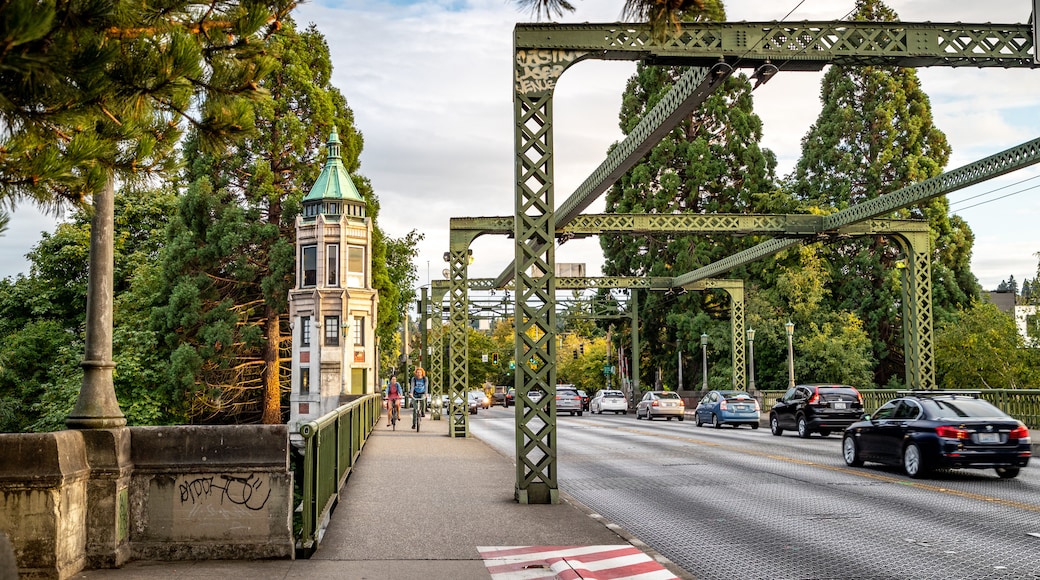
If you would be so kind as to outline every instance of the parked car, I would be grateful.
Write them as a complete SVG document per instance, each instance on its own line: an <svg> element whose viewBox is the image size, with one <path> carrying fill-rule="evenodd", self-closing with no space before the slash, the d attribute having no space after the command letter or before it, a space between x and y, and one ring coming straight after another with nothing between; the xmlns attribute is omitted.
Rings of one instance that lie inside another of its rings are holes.
<svg viewBox="0 0 1040 580"><path fill-rule="evenodd" d="M720 428L724 425L732 425L736 427L743 425L748 425L753 429L758 429L760 421L760 404L756 399L745 391L735 390L713 390L704 395L695 409L695 423L699 427L706 423L710 423L714 428Z"/></svg>
<svg viewBox="0 0 1040 580"><path fill-rule="evenodd" d="M910 391L880 407L876 412L849 426L842 436L842 454L848 466L859 467L868 461L899 466L912 478L922 477L935 468L993 468L1001 479L1015 478L1028 463L1031 455L1031 439L1028 427L970 391Z"/></svg>
<svg viewBox="0 0 1040 580"><path fill-rule="evenodd" d="M581 397L576 389L565 387L557 387L555 396L556 400L556 410L558 415L568 411L572 416L576 414L580 417L583 413L583 403Z"/></svg>
<svg viewBox="0 0 1040 580"><path fill-rule="evenodd" d="M669 391L648 391L637 404L635 411L636 419L644 418L651 420L657 417L664 417L669 420L676 416L679 421L683 421L685 414L685 403L677 393Z"/></svg>
<svg viewBox="0 0 1040 580"><path fill-rule="evenodd" d="M590 407L590 396L584 390L578 389L577 392L582 401L583 410L588 411Z"/></svg>
<svg viewBox="0 0 1040 580"><path fill-rule="evenodd" d="M795 429L800 437L807 438L814 432L826 437L833 431L840 431L859 420L863 413L862 396L853 386L838 384L808 384L792 387L773 405L769 415L770 428L773 435L780 436L785 429Z"/></svg>
<svg viewBox="0 0 1040 580"><path fill-rule="evenodd" d="M589 408L590 413L596 413L601 414L605 411L612 411L616 414L627 414L628 404L626 397L622 391L604 389L597 392L591 400Z"/></svg>

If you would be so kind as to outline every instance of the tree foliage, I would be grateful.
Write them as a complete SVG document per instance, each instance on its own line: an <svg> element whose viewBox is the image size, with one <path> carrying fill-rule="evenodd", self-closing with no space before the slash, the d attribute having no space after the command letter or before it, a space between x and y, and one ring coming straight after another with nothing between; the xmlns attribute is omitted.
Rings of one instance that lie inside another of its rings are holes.
<svg viewBox="0 0 1040 580"><path fill-rule="evenodd" d="M1010 389L1032 387L1040 387L1040 368L1036 349L1025 349L1023 340L1016 327L1014 319L990 303L979 303L960 312L955 320L941 325L936 334L935 353L937 364L937 383L941 388L956 389L970 389L991 388Z"/></svg>
<svg viewBox="0 0 1040 580"><path fill-rule="evenodd" d="M821 91L823 110L802 142L802 155L788 186L806 207L819 207L826 211L846 208L939 174L945 166L951 151L944 135L933 123L928 100L913 69L886 67L830 67L824 78ZM876 359L875 382L883 385L904 372L900 279L895 266L899 260L908 259L891 239L880 236L868 239L842 241L823 250L834 279L842 282L834 286L828 305L831 310L855 312L873 341L872 352ZM933 308L937 320L948 320L956 310L970 303L980 292L969 263L973 236L964 220L949 217L947 197L938 196L894 213L893 217L928 220L931 230L930 247L918 249L929 252L932 262ZM857 0L856 21L896 21L896 14L879 0Z"/></svg>

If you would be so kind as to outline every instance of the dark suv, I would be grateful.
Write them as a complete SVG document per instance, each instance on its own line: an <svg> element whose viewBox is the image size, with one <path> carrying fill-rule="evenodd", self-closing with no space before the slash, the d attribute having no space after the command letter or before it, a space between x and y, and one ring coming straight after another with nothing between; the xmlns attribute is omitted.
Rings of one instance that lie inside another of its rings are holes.
<svg viewBox="0 0 1040 580"><path fill-rule="evenodd" d="M862 396L853 386L834 384L811 384L793 386L773 405L769 415L770 428L773 435L781 435L785 429L795 429L800 437L807 438L814 432L826 437L833 431L842 430L859 420L863 413Z"/></svg>

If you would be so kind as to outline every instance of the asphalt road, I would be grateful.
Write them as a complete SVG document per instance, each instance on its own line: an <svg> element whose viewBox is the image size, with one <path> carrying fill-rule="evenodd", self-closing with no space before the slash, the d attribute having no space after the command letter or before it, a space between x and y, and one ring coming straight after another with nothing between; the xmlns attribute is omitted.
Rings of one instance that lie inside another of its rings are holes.
<svg viewBox="0 0 1040 580"><path fill-rule="evenodd" d="M1040 579L1040 460L1035 459L1015 480L998 480L993 470L944 471L922 480L909 479L899 469L870 464L862 468L847 468L841 456L839 434L803 440L794 435L772 436L767 429L696 427L693 422L635 420L633 416L588 415L558 418L559 488L650 545L694 576L703 579L760 578L823 579ZM506 454L515 457L514 409L493 408L470 417L471 433Z"/></svg>

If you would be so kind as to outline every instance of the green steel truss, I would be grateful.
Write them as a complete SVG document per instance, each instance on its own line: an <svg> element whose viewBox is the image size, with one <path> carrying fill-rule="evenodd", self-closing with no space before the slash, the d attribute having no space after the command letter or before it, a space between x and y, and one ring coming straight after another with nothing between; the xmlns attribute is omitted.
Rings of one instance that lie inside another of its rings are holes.
<svg viewBox="0 0 1040 580"><path fill-rule="evenodd" d="M589 24L519 24L515 27L514 44L518 56L533 51L572 55L570 61L553 63L565 67L581 57L609 60L641 60L653 64L711 66L721 60L737 66L755 68L765 63L771 63L784 70L816 71L827 65L923 67L927 66L1018 67L1037 68L1033 53L1033 28L1028 24L997 24L827 21L819 22L773 22L682 23L662 41L654 41L648 25L623 23ZM518 80L518 90L538 91L554 82L559 73L534 61L524 77Z"/></svg>
<svg viewBox="0 0 1040 580"><path fill-rule="evenodd" d="M709 67L725 63L713 71L702 71L703 87L709 87L737 67L754 68L762 80L781 70L818 70L827 64L899 66L1038 67L1033 54L1033 30L1027 25L836 22L812 23L741 23L683 24L663 41L655 42L647 26L620 24L596 25L520 24L514 31L515 253L511 276L516 282L516 360L537 360L537 365L518 365L515 384L517 400L517 471L515 497L522 503L558 503L555 396L555 236L557 228L554 196L552 94L557 80L570 65L587 59L642 60L656 64ZM613 172L596 170L588 196L577 193L562 205L561 217L575 215L611 184L607 178ZM678 85L663 99L674 104L676 114L660 116L659 135L666 133L665 118L680 119L679 103L699 104L710 91L689 99L673 98L672 93L683 90ZM464 296L456 296L456 288L464 287L464 269L456 267L453 241L452 264L452 307L464 311ZM633 152L652 146L647 133L632 139ZM541 406L533 405L527 394L535 389L545 392ZM638 160L634 153L617 166L622 173ZM531 271L545 272L540 276L530 276Z"/></svg>

